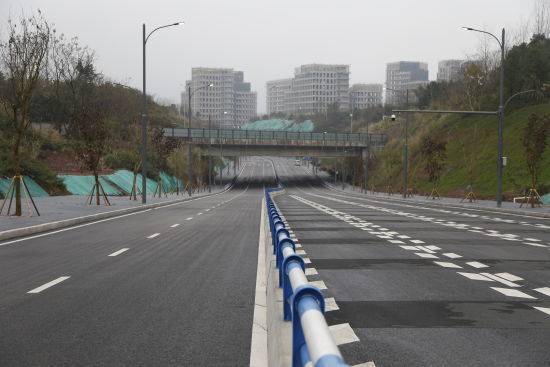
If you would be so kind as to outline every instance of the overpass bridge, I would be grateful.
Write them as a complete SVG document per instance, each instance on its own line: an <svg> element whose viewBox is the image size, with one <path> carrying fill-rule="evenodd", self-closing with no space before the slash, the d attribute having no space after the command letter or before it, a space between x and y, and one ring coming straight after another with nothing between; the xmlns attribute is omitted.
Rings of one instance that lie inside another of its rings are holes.
<svg viewBox="0 0 550 367"><path fill-rule="evenodd" d="M178 140L208 149L206 154L217 156L282 156L291 157L300 156L323 157L365 157L369 150L380 150L387 141L385 134L346 133L330 133L308 132L244 130L239 129L165 128L164 133L166 137Z"/></svg>

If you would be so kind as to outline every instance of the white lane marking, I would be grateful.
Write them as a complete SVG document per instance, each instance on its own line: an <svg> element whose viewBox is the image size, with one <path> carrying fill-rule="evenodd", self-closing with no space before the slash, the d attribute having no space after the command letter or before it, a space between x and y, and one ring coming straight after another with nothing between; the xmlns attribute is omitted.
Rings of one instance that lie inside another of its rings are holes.
<svg viewBox="0 0 550 367"><path fill-rule="evenodd" d="M34 294L42 292L42 291L55 285L64 281L65 280L70 278L70 276L62 276L49 282L31 290L26 293L33 294Z"/></svg>
<svg viewBox="0 0 550 367"><path fill-rule="evenodd" d="M415 253L415 255L416 255L423 258L430 258L435 259L433 258L437 259L439 257L437 256L432 254L426 253Z"/></svg>
<svg viewBox="0 0 550 367"><path fill-rule="evenodd" d="M475 261L471 261L473 262L467 262L466 264L475 268L485 268L489 267L489 266L482 263Z"/></svg>
<svg viewBox="0 0 550 367"><path fill-rule="evenodd" d="M539 288L533 289L536 291L545 295L550 296L550 287L541 287L543 288Z"/></svg>
<svg viewBox="0 0 550 367"><path fill-rule="evenodd" d="M169 227L173 228L177 227L181 224L176 224L178 223L172 225Z"/></svg>
<svg viewBox="0 0 550 367"><path fill-rule="evenodd" d="M339 310L339 307L333 297L328 297L330 298L325 298L325 310L326 312Z"/></svg>
<svg viewBox="0 0 550 367"><path fill-rule="evenodd" d="M521 287L521 286L505 279L499 277L493 274L487 273L480 273L483 275L487 277L503 284L509 287L516 288Z"/></svg>
<svg viewBox="0 0 550 367"><path fill-rule="evenodd" d="M410 237L406 235L399 235L396 237L403 239L409 239Z"/></svg>
<svg viewBox="0 0 550 367"><path fill-rule="evenodd" d="M345 324L340 324L329 326L329 329L332 335L334 342L338 345L346 344L349 343L359 341L359 339L354 332L349 323L343 323Z"/></svg>
<svg viewBox="0 0 550 367"><path fill-rule="evenodd" d="M540 307L532 306L536 309L549 315L550 315L550 308Z"/></svg>
<svg viewBox="0 0 550 367"><path fill-rule="evenodd" d="M302 248L302 245L299 243L295 243L295 248Z"/></svg>
<svg viewBox="0 0 550 367"><path fill-rule="evenodd" d="M117 256L129 250L129 248L123 248L110 254L107 256L112 257Z"/></svg>
<svg viewBox="0 0 550 367"><path fill-rule="evenodd" d="M427 248L434 251L441 250L441 248L437 246L431 245L427 245L429 246L424 246Z"/></svg>
<svg viewBox="0 0 550 367"><path fill-rule="evenodd" d="M391 243L396 244L403 244L404 242L400 240L387 240Z"/></svg>
<svg viewBox="0 0 550 367"><path fill-rule="evenodd" d="M515 275L505 272L503 273L495 273L495 275L499 277L507 280L513 282L524 280L524 279Z"/></svg>
<svg viewBox="0 0 550 367"><path fill-rule="evenodd" d="M402 245L403 246L398 246L406 250L415 251L419 250L416 246Z"/></svg>
<svg viewBox="0 0 550 367"><path fill-rule="evenodd" d="M318 271L314 268L306 268L305 270L305 274L306 276L311 275L318 275Z"/></svg>
<svg viewBox="0 0 550 367"><path fill-rule="evenodd" d="M428 253L435 254L436 252L424 246L415 246L419 249L423 251Z"/></svg>
<svg viewBox="0 0 550 367"><path fill-rule="evenodd" d="M507 296L512 297L521 298L532 299L536 299L536 298L523 292L516 289L502 288L494 287L490 287L490 288Z"/></svg>
<svg viewBox="0 0 550 367"><path fill-rule="evenodd" d="M410 242L417 244L424 244L425 242L420 240L412 239L414 240L410 240Z"/></svg>
<svg viewBox="0 0 550 367"><path fill-rule="evenodd" d="M476 280L487 281L492 282L493 280L484 276L480 274L474 273L469 273L459 272L457 273L467 278L472 280Z"/></svg>
<svg viewBox="0 0 550 367"><path fill-rule="evenodd" d="M295 254L296 253L298 255L304 255L307 253L303 250L296 250Z"/></svg>
<svg viewBox="0 0 550 367"><path fill-rule="evenodd" d="M194 217L189 217L185 219L188 221L194 219L192 218Z"/></svg>
<svg viewBox="0 0 550 367"><path fill-rule="evenodd" d="M155 233L151 235L146 238L150 239L154 238L160 235L160 233Z"/></svg>
<svg viewBox="0 0 550 367"><path fill-rule="evenodd" d="M458 258L462 258L462 256L458 254L454 253L443 253L443 255L449 258L454 259Z"/></svg>
<svg viewBox="0 0 550 367"><path fill-rule="evenodd" d="M446 262L434 261L434 263L443 267L448 268L462 268L461 266L450 262Z"/></svg>
<svg viewBox="0 0 550 367"><path fill-rule="evenodd" d="M523 244L530 245L530 246L539 247L548 248L549 246L543 244L531 242L523 242Z"/></svg>
<svg viewBox="0 0 550 367"><path fill-rule="evenodd" d="M204 213L200 212L196 215L199 216L203 214Z"/></svg>
<svg viewBox="0 0 550 367"><path fill-rule="evenodd" d="M542 241L540 239L532 238L524 238L525 241L534 242L538 242Z"/></svg>
<svg viewBox="0 0 550 367"><path fill-rule="evenodd" d="M303 259L305 264L311 264L311 260L309 258L305 258Z"/></svg>
<svg viewBox="0 0 550 367"><path fill-rule="evenodd" d="M206 211L204 212L209 212L211 210L208 208L204 210Z"/></svg>
<svg viewBox="0 0 550 367"><path fill-rule="evenodd" d="M310 285L315 287L319 289L320 290L326 290L327 288L327 287L324 282L325 281L319 280L317 281L313 281L309 282Z"/></svg>

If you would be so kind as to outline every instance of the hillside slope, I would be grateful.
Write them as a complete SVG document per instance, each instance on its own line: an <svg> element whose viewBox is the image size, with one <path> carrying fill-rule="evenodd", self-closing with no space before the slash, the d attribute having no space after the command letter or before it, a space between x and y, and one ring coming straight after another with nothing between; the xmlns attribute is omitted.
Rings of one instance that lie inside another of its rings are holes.
<svg viewBox="0 0 550 367"><path fill-rule="evenodd" d="M497 179L496 175L498 122L495 116L478 116L466 117L455 115L449 116L417 115L411 118L409 133L409 183L416 191L424 193L430 191L431 185L428 181L419 151L421 138L427 134L447 141L447 157L439 187L441 195L454 196L462 196L468 184L472 184L476 193L482 198L495 198ZM530 177L526 167L522 144L523 130L531 113L550 115L550 104L541 104L518 109L506 114L504 134L504 156L508 157L508 163L504 170L504 192L507 200L520 194L530 184ZM389 138L388 146L374 159L371 171L372 182L379 190L389 185L397 192L402 186L403 120L398 120L394 122L386 121L375 126L376 130L388 132ZM550 142L545 152L539 176L539 187L541 195L550 191Z"/></svg>

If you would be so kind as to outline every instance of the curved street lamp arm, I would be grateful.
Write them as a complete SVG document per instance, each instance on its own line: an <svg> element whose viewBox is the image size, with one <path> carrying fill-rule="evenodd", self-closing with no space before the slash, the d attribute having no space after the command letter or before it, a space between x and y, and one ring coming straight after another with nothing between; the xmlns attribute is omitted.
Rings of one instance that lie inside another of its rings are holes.
<svg viewBox="0 0 550 367"><path fill-rule="evenodd" d="M461 27L463 28L470 31L473 31L486 34L492 37L497 41L501 48L503 48L503 45L501 41L498 37L491 33L486 31L473 28L469 27Z"/></svg>
<svg viewBox="0 0 550 367"><path fill-rule="evenodd" d="M504 104L503 109L503 111L511 100L520 95L530 93L536 92L538 90L532 89L530 90L523 91L516 93L508 98Z"/></svg>
<svg viewBox="0 0 550 367"><path fill-rule="evenodd" d="M145 40L145 43L147 43L147 41L152 34L158 30L164 28L175 26L182 24L184 22L176 22L171 24L160 26L152 30L147 36Z"/></svg>
<svg viewBox="0 0 550 367"><path fill-rule="evenodd" d="M193 96L195 93L196 92L200 90L208 88L213 86L214 85L210 83L210 84L205 85L197 88L193 90L191 90L191 94L189 95Z"/></svg>

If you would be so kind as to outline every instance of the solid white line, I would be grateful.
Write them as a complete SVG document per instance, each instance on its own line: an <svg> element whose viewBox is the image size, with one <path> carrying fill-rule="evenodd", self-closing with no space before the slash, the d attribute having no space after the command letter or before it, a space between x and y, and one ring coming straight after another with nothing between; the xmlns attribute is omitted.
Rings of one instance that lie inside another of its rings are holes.
<svg viewBox="0 0 550 367"><path fill-rule="evenodd" d="M545 295L550 296L550 287L542 287L544 288L540 288L534 289L534 290Z"/></svg>
<svg viewBox="0 0 550 367"><path fill-rule="evenodd" d="M151 235L147 237L147 238L151 239L156 237L160 235L160 233L155 233Z"/></svg>
<svg viewBox="0 0 550 367"><path fill-rule="evenodd" d="M114 217L104 219L92 222L86 223L71 227L69 227L53 231L39 234L10 241L6 242L0 243L0 246L3 246L19 242L28 240L42 237L67 231L79 228L84 227L103 222L110 221L116 219L134 215L144 213L149 211L152 209L146 209L146 210L130 213Z"/></svg>
<svg viewBox="0 0 550 367"><path fill-rule="evenodd" d="M47 283L29 291L26 293L33 294L34 294L42 292L42 291L55 285L62 282L63 281L70 278L70 276L62 276L58 278Z"/></svg>
<svg viewBox="0 0 550 367"><path fill-rule="evenodd" d="M180 224L174 224L169 227L173 228L178 227Z"/></svg>
<svg viewBox="0 0 550 367"><path fill-rule="evenodd" d="M514 289L502 288L494 287L490 287L490 288L503 294L510 297L522 298L531 299L536 299L536 298L518 290Z"/></svg>
<svg viewBox="0 0 550 367"><path fill-rule="evenodd" d="M108 255L108 256L112 257L117 256L122 253L127 251L128 250L130 249L128 248L123 248L119 250Z"/></svg>
<svg viewBox="0 0 550 367"><path fill-rule="evenodd" d="M194 217L190 217L186 218L186 220L192 220L193 218Z"/></svg>

